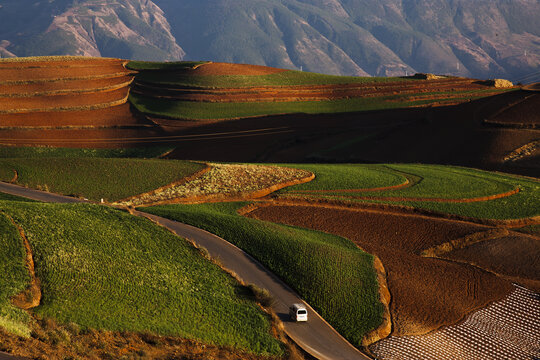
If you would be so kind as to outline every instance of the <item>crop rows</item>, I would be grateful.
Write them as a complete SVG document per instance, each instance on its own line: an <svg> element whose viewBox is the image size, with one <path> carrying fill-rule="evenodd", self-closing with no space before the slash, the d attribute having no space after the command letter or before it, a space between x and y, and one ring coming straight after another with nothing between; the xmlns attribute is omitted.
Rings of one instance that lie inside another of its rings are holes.
<svg viewBox="0 0 540 360"><path fill-rule="evenodd" d="M392 336L373 345L371 349L380 360L420 360L427 359L452 360L458 358L462 360L477 360L500 359L527 360L540 358L540 295L539 295L517 285L511 295L506 298L468 316L465 321L458 325L450 326L423 336L404 336L400 337Z"/></svg>

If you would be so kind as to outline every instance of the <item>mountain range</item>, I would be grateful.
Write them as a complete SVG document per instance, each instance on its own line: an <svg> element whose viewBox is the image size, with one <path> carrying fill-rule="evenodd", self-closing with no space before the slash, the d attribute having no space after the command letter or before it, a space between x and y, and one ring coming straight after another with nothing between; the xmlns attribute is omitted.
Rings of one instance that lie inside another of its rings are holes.
<svg viewBox="0 0 540 360"><path fill-rule="evenodd" d="M540 79L540 0L197 0L0 0L0 57L50 55L76 55L114 57L143 60L205 60L255 64L333 74L371 76L393 76L424 72L482 78L507 78L515 81Z"/></svg>

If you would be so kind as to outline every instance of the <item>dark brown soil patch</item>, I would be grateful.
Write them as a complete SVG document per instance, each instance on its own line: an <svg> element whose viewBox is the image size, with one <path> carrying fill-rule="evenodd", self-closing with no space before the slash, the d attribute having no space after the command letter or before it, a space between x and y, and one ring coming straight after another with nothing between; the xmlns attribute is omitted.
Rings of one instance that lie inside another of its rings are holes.
<svg viewBox="0 0 540 360"><path fill-rule="evenodd" d="M378 212L356 211L303 206L268 206L254 210L249 216L265 220L314 229L336 234L349 239L365 250L378 256L383 263L387 271L388 286L392 296L391 310L394 328L393 335L422 334L446 325L457 323L469 313L493 301L501 299L512 291L511 284L489 273L468 265L431 258L424 258L418 255L423 249L479 231L485 231L486 227L460 222L422 217Z"/></svg>
<svg viewBox="0 0 540 360"><path fill-rule="evenodd" d="M199 76L214 75L265 75L283 72L289 70L257 65L240 64L222 63L209 63L201 65L193 69L188 70L186 74L191 74Z"/></svg>
<svg viewBox="0 0 540 360"><path fill-rule="evenodd" d="M452 251L441 256L445 258L466 262L487 270L496 273L513 282L517 282L534 291L540 294L540 238L532 236L513 234L508 236L485 241L473 244L465 248Z"/></svg>
<svg viewBox="0 0 540 360"><path fill-rule="evenodd" d="M532 125L540 126L540 94L533 94L527 98L514 105L507 108L493 117L486 119L486 123L490 124L509 125L513 125L534 126Z"/></svg>

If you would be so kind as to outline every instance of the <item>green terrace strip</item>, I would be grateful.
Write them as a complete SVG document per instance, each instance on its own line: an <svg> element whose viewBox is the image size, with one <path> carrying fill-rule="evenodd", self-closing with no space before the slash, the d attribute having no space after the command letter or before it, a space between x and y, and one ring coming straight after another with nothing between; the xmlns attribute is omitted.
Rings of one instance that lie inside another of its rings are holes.
<svg viewBox="0 0 540 360"><path fill-rule="evenodd" d="M55 157L67 157L71 158L88 157L113 158L156 158L174 149L169 146L152 146L140 148L127 148L107 149L69 148L43 147L35 146L37 147L24 146L20 147L10 146L0 146L0 158L32 158Z"/></svg>
<svg viewBox="0 0 540 360"><path fill-rule="evenodd" d="M341 334L356 346L361 346L362 337L370 331L378 327L382 321L383 306L379 301L378 283L373 263L373 256L362 251L351 242L343 238L320 232L303 229L242 217L236 211L246 203L215 203L195 205L170 205L145 208L141 210L202 228L227 240L249 253L293 288L311 305Z"/></svg>
<svg viewBox="0 0 540 360"><path fill-rule="evenodd" d="M206 167L205 165L188 161L147 159L59 158L13 158L9 159L0 159L0 181L11 181L14 177L14 171L18 172L17 184L71 196L85 197L91 200L100 201L102 198L107 201L114 201L150 191L193 174Z"/></svg>
<svg viewBox="0 0 540 360"><path fill-rule="evenodd" d="M354 112L377 110L392 109L438 103L460 101L466 99L473 99L485 96L481 91L475 93L467 92L468 96L461 98L454 98L443 100L439 99L408 101L407 95L357 98L333 100L310 101L274 102L209 102L179 101L147 97L143 95L131 93L128 100L140 111L146 114L176 119L191 119L198 120L221 119L230 119L271 115L298 113L314 114ZM396 101L401 97L404 101Z"/></svg>
<svg viewBox="0 0 540 360"><path fill-rule="evenodd" d="M139 61L130 61L126 66L127 69L139 71L146 70L181 70L192 69L199 65L209 63L205 61L190 61L168 62L161 62Z"/></svg>
<svg viewBox="0 0 540 360"><path fill-rule="evenodd" d="M53 318L62 323L76 323L84 329L90 328L117 331L145 332L196 339L208 343L236 348L263 355L283 355L283 347L271 334L270 316L263 312L253 300L253 294L220 268L203 257L202 253L186 241L146 219L135 217L125 212L97 205L81 204L74 205L12 202L0 202L0 209L11 216L25 231L33 251L36 273L41 282L43 298L40 305L32 310L40 317ZM10 284L8 295L20 290L26 278L19 276ZM11 256L2 251L1 259L22 258L16 245ZM10 273L10 268L3 268L3 274ZM10 227L10 242L15 234ZM18 263L9 266L16 268Z"/></svg>
<svg viewBox="0 0 540 360"><path fill-rule="evenodd" d="M14 195L9 194L0 192L0 200L18 201L27 202L34 202L34 200L28 199L23 197L19 197Z"/></svg>
<svg viewBox="0 0 540 360"><path fill-rule="evenodd" d="M11 298L24 290L29 285L30 277L25 262L25 250L22 239L16 227L4 213L0 212L0 275L0 311L0 326L9 332L25 337L29 337L30 333L29 324L30 318L27 313L13 306L11 302Z"/></svg>
<svg viewBox="0 0 540 360"><path fill-rule="evenodd" d="M180 72L176 73L172 72L144 72L137 75L137 80L150 83L188 87L205 88L229 88L246 87L269 86L319 85L344 84L356 83L360 84L417 81L419 80L412 78L386 77L368 77L346 76L328 75L316 73L289 70L267 75L203 75L195 76Z"/></svg>
<svg viewBox="0 0 540 360"><path fill-rule="evenodd" d="M450 214L483 219L516 219L533 217L540 215L540 181L522 177L454 166L408 164L370 165L352 165L348 164L330 165L300 164L286 165L314 172L316 178L312 182L282 189L277 193L282 197L297 197L309 199L324 199L351 202L365 202L400 205ZM497 199L471 202L445 202L445 200L480 198L508 193L519 189L518 193ZM355 191L353 190L385 187L405 177L409 179L409 184L403 187L379 191Z"/></svg>

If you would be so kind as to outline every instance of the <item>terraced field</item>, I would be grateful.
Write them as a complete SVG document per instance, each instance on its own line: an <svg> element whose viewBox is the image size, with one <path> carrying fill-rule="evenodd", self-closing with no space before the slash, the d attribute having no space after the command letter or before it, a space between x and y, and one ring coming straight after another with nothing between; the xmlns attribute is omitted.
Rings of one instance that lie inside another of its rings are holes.
<svg viewBox="0 0 540 360"><path fill-rule="evenodd" d="M83 138L88 142L93 138L102 139L110 137L107 127L115 129L124 127L138 128L138 137L143 136L145 127L150 127L151 123L142 117L135 117L127 103L133 73L124 67L125 61L117 59L101 59L70 57L52 57L43 59L33 58L11 60L1 59L0 64L0 143L13 145L34 144L61 145L62 138L75 140ZM93 129L93 136L85 137L77 131L81 129ZM43 139L58 137L57 143L53 140L49 143Z"/></svg>
<svg viewBox="0 0 540 360"><path fill-rule="evenodd" d="M142 112L154 118L181 119L227 119L288 113L319 113L360 111L424 105L438 103L458 103L472 99L500 93L505 90L491 88L477 81L469 79L451 78L438 79L426 81L413 78L366 78L333 76L254 66L220 63L198 64L191 68L158 71L154 68L138 75L132 92L131 101Z"/></svg>

